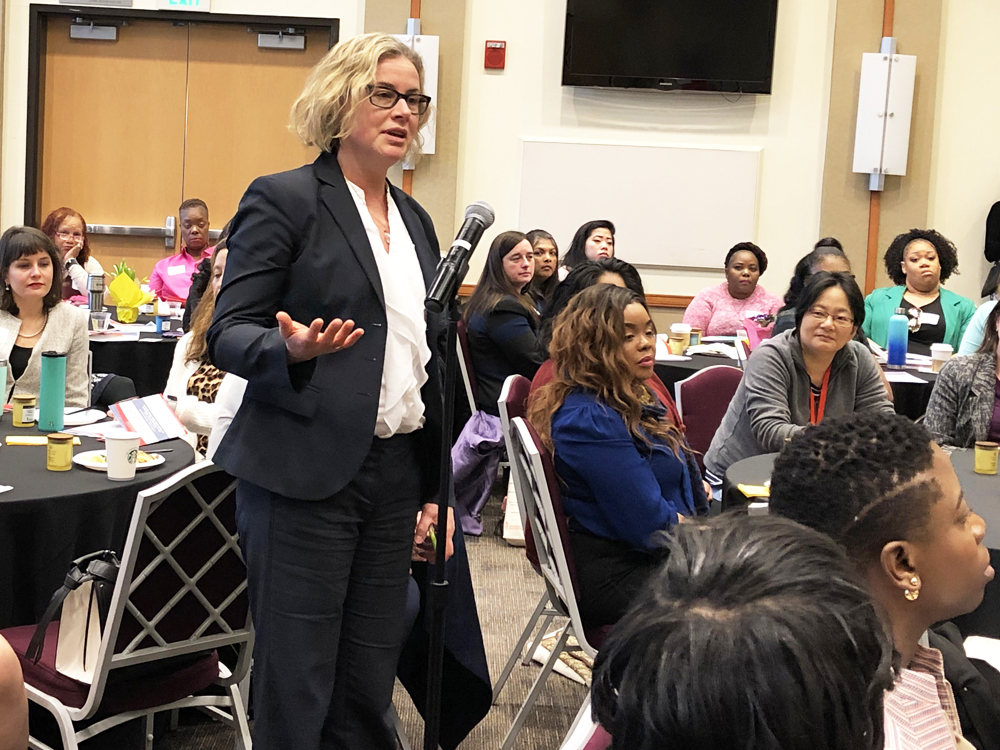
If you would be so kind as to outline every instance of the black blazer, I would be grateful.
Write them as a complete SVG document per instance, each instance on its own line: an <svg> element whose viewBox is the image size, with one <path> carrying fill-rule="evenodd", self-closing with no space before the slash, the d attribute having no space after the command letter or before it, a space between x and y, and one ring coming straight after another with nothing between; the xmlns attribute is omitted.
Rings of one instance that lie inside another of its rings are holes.
<svg viewBox="0 0 1000 750"><path fill-rule="evenodd" d="M371 246L335 155L323 152L312 165L256 179L246 191L232 224L227 265L207 340L212 363L249 381L243 402L213 460L231 474L288 497L311 500L327 498L347 486L368 454L374 437L387 333L384 296ZM292 319L307 325L314 319L352 319L365 333L352 348L290 366L275 317L278 311L286 311ZM419 431L425 503L437 496L440 454L442 331L441 316L427 314L427 335L432 354L427 381L421 393L425 408L425 427ZM426 286L432 281L439 258L439 247L430 217L414 200L393 186L389 195L395 201L415 247Z"/></svg>

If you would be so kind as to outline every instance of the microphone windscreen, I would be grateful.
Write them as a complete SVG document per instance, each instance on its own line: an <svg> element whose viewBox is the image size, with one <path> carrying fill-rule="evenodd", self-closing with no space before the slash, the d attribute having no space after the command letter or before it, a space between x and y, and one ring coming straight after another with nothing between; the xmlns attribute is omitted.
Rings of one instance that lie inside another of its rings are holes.
<svg viewBox="0 0 1000 750"><path fill-rule="evenodd" d="M495 214L493 208L487 203L482 201L478 201L471 204L466 208L465 215L465 219L475 218L482 222L488 228L493 224L495 219Z"/></svg>

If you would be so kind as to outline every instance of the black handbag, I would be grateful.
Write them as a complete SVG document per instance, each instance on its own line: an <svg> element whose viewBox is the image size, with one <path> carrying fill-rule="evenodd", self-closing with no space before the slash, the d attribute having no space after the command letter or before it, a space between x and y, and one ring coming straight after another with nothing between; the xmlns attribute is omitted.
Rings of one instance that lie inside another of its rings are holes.
<svg viewBox="0 0 1000 750"><path fill-rule="evenodd" d="M37 663L41 657L47 628L61 606L60 625L56 653L56 670L81 682L91 682L94 674L102 636L106 625L120 565L118 557L113 551L105 550L83 556L74 561L61 586L53 595L46 610L38 624L24 656Z"/></svg>

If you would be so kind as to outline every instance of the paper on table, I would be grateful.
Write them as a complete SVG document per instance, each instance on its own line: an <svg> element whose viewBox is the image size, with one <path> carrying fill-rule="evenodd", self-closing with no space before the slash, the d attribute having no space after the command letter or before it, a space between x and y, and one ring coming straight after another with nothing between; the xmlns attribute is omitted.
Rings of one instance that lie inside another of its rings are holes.
<svg viewBox="0 0 1000 750"><path fill-rule="evenodd" d="M762 485L752 485L739 483L736 488L745 496L749 498L758 497L769 497L769 487Z"/></svg>
<svg viewBox="0 0 1000 750"><path fill-rule="evenodd" d="M95 341L122 342L139 340L139 331L121 332L108 331L110 332L101 332L95 333L93 331L90 335L90 340Z"/></svg>
<svg viewBox="0 0 1000 750"><path fill-rule="evenodd" d="M141 446L175 438L185 437L188 432L167 403L162 394L155 394L150 396L122 401L111 406L111 411L117 421L128 430L139 434Z"/></svg>
<svg viewBox="0 0 1000 750"><path fill-rule="evenodd" d="M659 334L656 340L655 361L659 362L668 361L687 361L691 359L691 356L675 355L670 353L669 348L666 342L667 334Z"/></svg>
<svg viewBox="0 0 1000 750"><path fill-rule="evenodd" d="M116 431L121 430L121 425L115 420L112 419L107 421L70 428L63 431L69 434L99 438L104 438L108 431Z"/></svg>
<svg viewBox="0 0 1000 750"><path fill-rule="evenodd" d="M712 344L703 344L690 347L686 350L688 354L721 355L737 361L739 357L736 348L727 344L718 343Z"/></svg>
<svg viewBox="0 0 1000 750"><path fill-rule="evenodd" d="M1 493L12 490L13 488L12 486L2 485L0 485L0 493Z"/></svg>
<svg viewBox="0 0 1000 750"><path fill-rule="evenodd" d="M150 322L144 323L123 323L116 321L110 321L110 326L115 329L122 331L146 331L155 330L155 323Z"/></svg>
<svg viewBox="0 0 1000 750"><path fill-rule="evenodd" d="M928 382L906 371L894 370L890 370L885 372L886 379L890 382L897 383L907 383L926 384Z"/></svg>
<svg viewBox="0 0 1000 750"><path fill-rule="evenodd" d="M967 657L980 659L987 662L996 669L1000 670L1000 640L979 636L970 636L963 641Z"/></svg>

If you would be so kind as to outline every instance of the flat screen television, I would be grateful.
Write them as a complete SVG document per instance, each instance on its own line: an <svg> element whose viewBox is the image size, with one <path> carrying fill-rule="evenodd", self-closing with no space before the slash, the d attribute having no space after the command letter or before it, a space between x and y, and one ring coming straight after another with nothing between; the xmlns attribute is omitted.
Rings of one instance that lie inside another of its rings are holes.
<svg viewBox="0 0 1000 750"><path fill-rule="evenodd" d="M572 86L705 91L770 94L771 88L777 7L777 0L567 0L567 9L562 84Z"/></svg>

